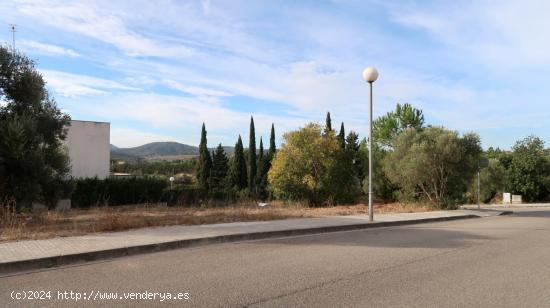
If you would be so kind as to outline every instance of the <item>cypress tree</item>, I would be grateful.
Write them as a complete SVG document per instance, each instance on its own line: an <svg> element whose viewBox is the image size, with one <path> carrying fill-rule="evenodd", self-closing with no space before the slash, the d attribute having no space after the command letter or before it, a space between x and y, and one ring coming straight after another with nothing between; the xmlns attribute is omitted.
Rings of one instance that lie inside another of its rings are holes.
<svg viewBox="0 0 550 308"><path fill-rule="evenodd" d="M223 148L221 142L213 153L212 160L212 170L211 175L212 190L217 191L222 191L224 182L226 177L228 173L228 159L226 154Z"/></svg>
<svg viewBox="0 0 550 308"><path fill-rule="evenodd" d="M332 130L331 121L330 111L329 113L328 111L326 117L325 134Z"/></svg>
<svg viewBox="0 0 550 308"><path fill-rule="evenodd" d="M246 188L248 183L247 178L247 171L245 159L243 146L240 134L238 140L235 146L235 150L234 155L232 161L230 172L230 183L233 188L240 190Z"/></svg>
<svg viewBox="0 0 550 308"><path fill-rule="evenodd" d="M268 153L270 161L272 159L276 152L275 137L275 133L274 124L272 123L271 131L270 136L270 145Z"/></svg>
<svg viewBox="0 0 550 308"><path fill-rule="evenodd" d="M338 139L340 143L342 149L345 149L346 145L345 138L345 133L344 124L342 121L340 131L338 137Z"/></svg>
<svg viewBox="0 0 550 308"><path fill-rule="evenodd" d="M265 200L267 193L267 175L270 166L268 161L269 157L267 157L264 153L263 141L260 137L260 144L258 161L258 165L257 188L257 196L263 200Z"/></svg>
<svg viewBox="0 0 550 308"><path fill-rule="evenodd" d="M201 134L201 139L199 147L199 159L197 167L197 177L198 183L200 187L208 189L209 187L209 183L210 171L212 166L212 162L211 158L210 153L207 146L207 132L205 128L205 124L203 122Z"/></svg>
<svg viewBox="0 0 550 308"><path fill-rule="evenodd" d="M249 146L248 152L249 156L248 164L249 166L248 171L249 169L248 176L248 186L250 194L254 194L255 190L256 179L257 173L257 155L256 151L255 130L253 117L251 117L250 125Z"/></svg>
<svg viewBox="0 0 550 308"><path fill-rule="evenodd" d="M257 169L258 173L256 179L256 183L258 184L260 183L263 176L264 168L263 169L264 161L264 153L263 142L262 137L260 137L260 141L258 158L257 162Z"/></svg>

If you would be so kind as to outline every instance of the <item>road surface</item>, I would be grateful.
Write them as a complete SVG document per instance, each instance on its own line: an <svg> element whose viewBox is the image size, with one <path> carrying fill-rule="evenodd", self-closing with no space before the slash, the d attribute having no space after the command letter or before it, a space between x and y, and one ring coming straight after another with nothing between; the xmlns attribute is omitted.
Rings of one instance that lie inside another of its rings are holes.
<svg viewBox="0 0 550 308"><path fill-rule="evenodd" d="M131 257L109 261L41 271L0 278L0 307L23 306L128 306L233 307L387 307L395 306L420 307L550 307L550 210L519 210L515 215L406 226L214 245ZM17 295L32 294L43 299L12 300ZM118 299L97 299L110 294Z"/></svg>

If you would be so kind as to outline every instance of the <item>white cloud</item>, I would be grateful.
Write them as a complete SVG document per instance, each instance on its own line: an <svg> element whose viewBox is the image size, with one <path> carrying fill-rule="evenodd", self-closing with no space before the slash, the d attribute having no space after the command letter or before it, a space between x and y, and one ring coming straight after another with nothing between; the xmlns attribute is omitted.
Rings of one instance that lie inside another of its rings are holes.
<svg viewBox="0 0 550 308"><path fill-rule="evenodd" d="M75 51L71 49L66 48L50 44L47 44L35 41L29 40L22 40L17 42L17 46L21 47L22 46L24 50L29 50L35 53L47 55L59 56L78 57L81 55Z"/></svg>
<svg viewBox="0 0 550 308"><path fill-rule="evenodd" d="M541 65L550 68L550 36L540 35L540 31L550 28L550 21L547 17L547 13L550 9L550 2L533 0L524 1L501 1L497 3L490 1L480 1L452 3L444 2L437 6L432 3L428 6L416 5L389 5L393 21L406 26L426 31L439 41L453 48L456 55L465 52L465 56L481 65L486 66L499 72L503 70L511 70L519 68L536 68Z"/></svg>
<svg viewBox="0 0 550 308"><path fill-rule="evenodd" d="M32 17L47 25L83 35L111 44L130 56L139 56L172 57L176 58L187 57L193 53L192 49L181 44L173 45L169 45L158 42L148 38L138 33L128 30L122 19L107 10L102 10L90 4L75 3L32 1L23 1L17 8L19 12L26 16Z"/></svg>
<svg viewBox="0 0 550 308"><path fill-rule="evenodd" d="M132 87L110 80L93 77L90 76L73 74L59 71L47 70L41 71L48 86L52 87L55 92L63 96L70 97L104 94L112 90L135 91L139 90L138 88Z"/></svg>

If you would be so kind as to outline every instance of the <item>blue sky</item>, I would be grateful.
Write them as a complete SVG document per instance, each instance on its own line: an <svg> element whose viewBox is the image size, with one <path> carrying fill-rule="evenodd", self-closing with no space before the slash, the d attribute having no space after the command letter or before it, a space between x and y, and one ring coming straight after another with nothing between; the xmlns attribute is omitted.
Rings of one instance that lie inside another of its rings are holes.
<svg viewBox="0 0 550 308"><path fill-rule="evenodd" d="M550 110L547 100L550 90L550 36L545 34L550 28L549 1L240 1L236 0L218 1L34 1L22 0L0 2L0 19L4 25L0 40L7 43L12 42L8 24L17 23L16 46L35 59L60 107L75 119L111 122L111 142L118 146L134 146L154 141L177 141L195 145L199 142L201 122L206 122L210 144L234 145L238 134L247 136L250 115L254 115L257 135L268 137L271 123L275 123L278 137L311 121L323 123L326 111L331 111L334 127L344 120L347 129L366 136L368 121L368 88L361 78L363 67L376 66L381 76L374 85L375 97L374 114L379 116L394 108L397 102L408 102L423 110L429 124L440 125L462 132L474 131L481 135L483 147L496 146L509 149L517 140L533 133L550 142Z"/></svg>

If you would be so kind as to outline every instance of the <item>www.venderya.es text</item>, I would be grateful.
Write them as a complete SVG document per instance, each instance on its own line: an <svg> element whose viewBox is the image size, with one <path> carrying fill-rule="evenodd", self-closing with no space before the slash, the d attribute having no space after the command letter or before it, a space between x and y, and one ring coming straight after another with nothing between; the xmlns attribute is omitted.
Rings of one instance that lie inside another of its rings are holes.
<svg viewBox="0 0 550 308"><path fill-rule="evenodd" d="M187 292L154 292L150 291L132 292L116 292L92 290L88 291L80 291L66 290L62 291L58 290L53 291L49 290L21 290L17 291L13 290L10 294L11 299L17 301L29 300L46 301L52 300L73 301L77 302L82 301L113 300L124 300L129 301L136 300L157 301L161 302L168 301L185 301L190 299L190 294Z"/></svg>

